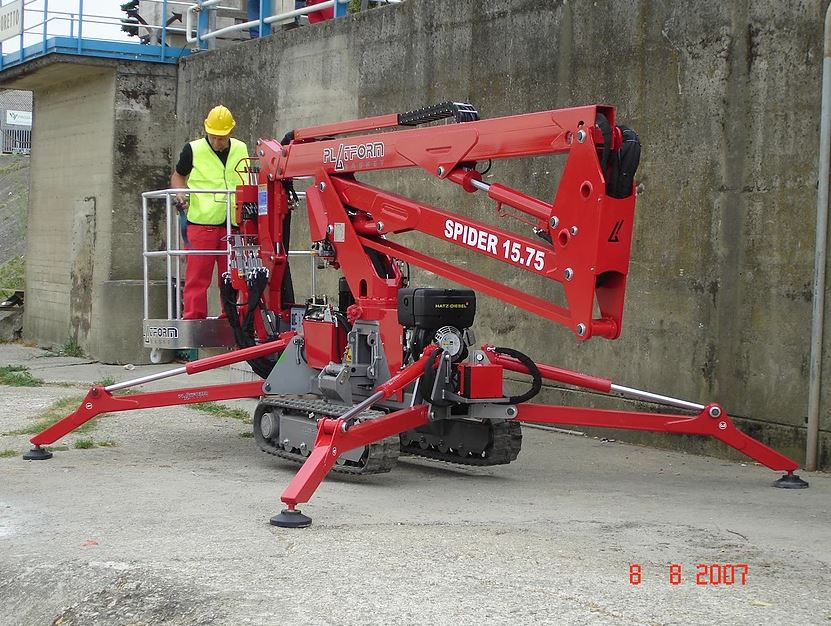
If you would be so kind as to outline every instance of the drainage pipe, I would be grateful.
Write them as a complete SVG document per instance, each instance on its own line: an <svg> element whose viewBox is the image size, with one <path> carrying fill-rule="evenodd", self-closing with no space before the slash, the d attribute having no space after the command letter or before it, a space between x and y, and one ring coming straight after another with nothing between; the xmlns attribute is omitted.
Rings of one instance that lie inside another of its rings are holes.
<svg viewBox="0 0 831 626"><path fill-rule="evenodd" d="M807 433L805 470L814 472L817 468L821 372L821 363L823 348L824 311L826 282L825 275L827 252L828 206L829 194L829 171L831 163L831 75L831 4L825 15L823 61L821 97L820 141L818 167L818 186L816 216L815 267L812 297L813 303L811 337Z"/></svg>

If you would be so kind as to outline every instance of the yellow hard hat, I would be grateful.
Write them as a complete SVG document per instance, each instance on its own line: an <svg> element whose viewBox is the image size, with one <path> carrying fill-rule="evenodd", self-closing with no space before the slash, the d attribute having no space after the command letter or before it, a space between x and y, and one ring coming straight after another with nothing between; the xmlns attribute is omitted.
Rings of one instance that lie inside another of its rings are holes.
<svg viewBox="0 0 831 626"><path fill-rule="evenodd" d="M209 134L220 136L225 136L229 134L235 126L235 121L229 109L224 106L220 105L213 108L209 113L204 122L205 131Z"/></svg>

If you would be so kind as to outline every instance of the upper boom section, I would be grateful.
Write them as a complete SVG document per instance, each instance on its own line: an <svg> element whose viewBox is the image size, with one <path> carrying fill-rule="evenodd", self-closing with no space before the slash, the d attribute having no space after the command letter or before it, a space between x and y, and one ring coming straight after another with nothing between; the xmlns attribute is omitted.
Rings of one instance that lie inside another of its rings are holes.
<svg viewBox="0 0 831 626"><path fill-rule="evenodd" d="M459 163L492 159L569 152L580 129L586 132L594 128L597 114L602 113L614 129L614 108L605 106L593 105L432 127L392 130L342 138L331 138L335 135L398 127L408 114L394 114L295 130L288 147L273 139L258 140L257 154L260 158L261 176L271 180L315 175L322 170L333 175L364 171L412 167L419 167L440 178L446 177Z"/></svg>
<svg viewBox="0 0 831 626"><path fill-rule="evenodd" d="M266 139L258 142L259 184L282 189L277 181L308 176L316 181L306 192L312 240L334 251L333 261L339 265L357 298L368 306L393 300L399 279L393 270L378 273L377 254L411 263L570 328L582 340L597 336L615 339L620 333L634 213L633 175L638 159L628 146L639 145L636 135L627 129L627 148L622 148L623 129L616 127L614 107L594 105L481 120L469 104L448 103L405 114L395 114L295 130L281 142ZM518 211L530 231L525 236L392 193L355 179L354 172L418 167L469 192L484 191L499 207L508 206ZM387 236L416 231L562 284L566 305L530 294L392 241ZM497 182L485 183L475 165L480 161L548 154L565 154L566 159L553 202L532 197ZM400 128L452 116L462 123L416 128ZM375 261L369 260L367 250L375 250Z"/></svg>

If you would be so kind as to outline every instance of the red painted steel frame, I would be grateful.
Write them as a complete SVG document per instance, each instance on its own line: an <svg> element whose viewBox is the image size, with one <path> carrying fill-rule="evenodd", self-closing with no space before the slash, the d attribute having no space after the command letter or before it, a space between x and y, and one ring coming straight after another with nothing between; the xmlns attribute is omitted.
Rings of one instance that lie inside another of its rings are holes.
<svg viewBox="0 0 831 626"><path fill-rule="evenodd" d="M392 413L384 417L361 423L343 432L343 419L326 419L320 421L318 432L313 451L282 494L281 499L291 511L299 504L308 501L334 464L339 456L345 452L424 425L428 422L428 406L424 404Z"/></svg>
<svg viewBox="0 0 831 626"><path fill-rule="evenodd" d="M598 409L525 403L519 405L516 419L526 422L662 432L712 436L771 469L792 472L798 468L798 464L746 434L738 430L721 406L715 403L707 404L696 416ZM612 381L544 364L536 364L543 378L605 393L611 393ZM492 362L512 371L529 374L527 367L514 358L494 352L492 345L481 346Z"/></svg>
<svg viewBox="0 0 831 626"><path fill-rule="evenodd" d="M51 444L101 413L147 408L251 397L258 397L262 395L263 381L246 382L144 393L125 396L114 396L101 385L97 385L91 388L78 409L35 436L30 440L32 444L39 446ZM296 332L287 332L282 334L279 340L202 359L188 363L184 367L185 373L191 375L235 363L283 351Z"/></svg>
<svg viewBox="0 0 831 626"><path fill-rule="evenodd" d="M32 438L31 443L38 446L51 444L96 416L103 413L195 403L242 398L256 398L262 395L263 381L255 381L244 383L237 383L162 391L120 396L114 396L99 385L95 386L89 391L78 409Z"/></svg>
<svg viewBox="0 0 831 626"><path fill-rule="evenodd" d="M578 407L531 404L518 405L517 420L535 423L584 426L712 436L771 469L792 472L799 467L795 462L737 429L718 404L708 404L698 415L690 416L582 408ZM715 409L719 416L713 417L710 412Z"/></svg>
<svg viewBox="0 0 831 626"><path fill-rule="evenodd" d="M336 250L336 265L342 269L359 306L375 320L394 316L395 293L401 285L399 279L379 279L365 248L380 251L385 258L404 260L569 327L581 341L594 335L615 339L620 333L635 197L617 199L607 196L598 155L603 139L595 125L597 115L602 112L614 127L614 108L603 106L587 106L442 126L389 131L335 139L331 135L395 125L394 115L297 130L293 141L286 147L273 140L260 140L261 183L300 176L315 176L315 185L307 191L311 239L317 241L328 240ZM500 206L505 204L525 214L552 240L524 237L354 181L354 172L419 166L436 177L448 179L473 193L473 181L482 177L471 165L480 160L558 153L568 154L554 203L546 203L494 182L486 192ZM386 240L383 235L418 231L563 284L566 306L529 295L463 269ZM391 325L381 333L386 341L401 333ZM612 149L619 147L619 133L613 133ZM600 311L600 318L592 318L595 303ZM359 212L347 217L346 206Z"/></svg>
<svg viewBox="0 0 831 626"><path fill-rule="evenodd" d="M282 494L281 499L291 511L300 503L307 502L330 470L340 455L351 450L426 424L429 407L425 403L414 407L398 411L383 417L356 424L350 427L343 418L335 419L321 419L318 424L318 431L313 450L300 469ZM426 348L420 358L377 387L375 393L375 402L391 397L413 382L423 374L425 364L438 347L432 344Z"/></svg>

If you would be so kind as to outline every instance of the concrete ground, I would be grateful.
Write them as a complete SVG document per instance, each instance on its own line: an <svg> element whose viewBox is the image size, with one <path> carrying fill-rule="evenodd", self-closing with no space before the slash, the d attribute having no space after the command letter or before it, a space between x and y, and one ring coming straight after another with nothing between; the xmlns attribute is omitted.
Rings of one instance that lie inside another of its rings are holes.
<svg viewBox="0 0 831 626"><path fill-rule="evenodd" d="M809 490L777 490L769 485L778 476L767 468L527 428L521 457L508 467L462 468L405 456L390 474L359 478L329 477L303 511L315 520L308 530L272 528L267 520L281 509L279 496L297 468L256 450L245 423L182 406L108 415L91 434L66 436L67 449L46 462L25 462L18 456L0 459L0 624L514 624L828 624L831 620L831 479L827 475L802 473L812 484ZM59 357L13 344L0 345L0 364L23 364L49 384L41 387L0 387L0 434L22 428L56 399L84 393L81 387L108 376L120 381L172 366L145 366L133 370ZM745 584L696 585L697 564L706 566L708 584L710 565L747 564ZM28 435L1 435L0 450L26 451ZM225 371L166 382L187 385L228 380ZM80 438L115 441L118 446L76 450L71 443ZM681 584L670 583L670 565L681 566ZM641 584L629 582L632 564L640 566Z"/></svg>

